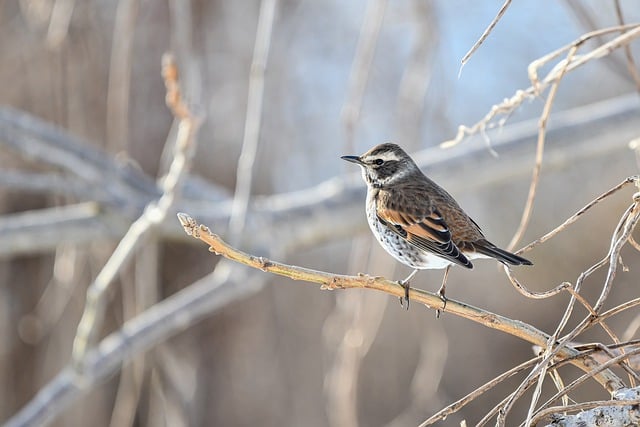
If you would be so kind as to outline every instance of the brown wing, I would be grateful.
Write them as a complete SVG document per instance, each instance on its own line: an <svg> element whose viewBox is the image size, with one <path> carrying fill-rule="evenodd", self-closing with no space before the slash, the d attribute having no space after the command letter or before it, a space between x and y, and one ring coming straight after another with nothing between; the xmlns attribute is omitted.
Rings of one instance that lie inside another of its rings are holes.
<svg viewBox="0 0 640 427"><path fill-rule="evenodd" d="M424 197L416 197L411 200L406 200L402 194L388 192L383 190L378 200L377 215L380 221L412 245L425 251L433 253L452 262L472 269L472 264L453 241L451 233L443 217L438 210L434 208L429 200Z"/></svg>

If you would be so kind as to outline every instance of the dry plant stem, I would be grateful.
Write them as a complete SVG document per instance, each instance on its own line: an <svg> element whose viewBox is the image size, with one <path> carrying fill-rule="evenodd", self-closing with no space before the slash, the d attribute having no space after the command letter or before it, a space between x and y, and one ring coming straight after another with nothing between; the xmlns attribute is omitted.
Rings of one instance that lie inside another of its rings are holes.
<svg viewBox="0 0 640 427"><path fill-rule="evenodd" d="M491 22L480 37L468 52L464 56L461 61L461 65L459 71L458 76L460 76L463 68L475 52L484 42L498 22L502 17L510 5L512 0L506 0L498 12L498 13Z"/></svg>
<svg viewBox="0 0 640 427"><path fill-rule="evenodd" d="M631 49L629 45L624 48L627 61L627 67L631 76L635 83L637 91L640 91L640 74L638 73ZM618 21L618 22L622 27L624 24L624 19L621 6L619 0L615 0L614 4Z"/></svg>
<svg viewBox="0 0 640 427"><path fill-rule="evenodd" d="M617 306L599 315L598 319L594 319L594 322L598 322L607 318L611 317L636 306L640 305L640 298L635 298L635 299L628 301Z"/></svg>
<svg viewBox="0 0 640 427"><path fill-rule="evenodd" d="M517 374L523 370L529 368L539 361L541 357L536 357L521 364L501 374L490 381L479 387L457 401L444 408L420 424L419 427L426 427L444 419L450 415L458 411L481 395L485 393L507 379Z"/></svg>
<svg viewBox="0 0 640 427"><path fill-rule="evenodd" d="M630 43L640 36L640 24L630 24L632 25L619 26L592 32L584 35L576 41L549 54L531 63L529 67L529 76L533 84L527 89L519 90L510 98L505 99L502 103L493 106L489 112L480 121L469 127L463 125L459 127L455 138L440 144L440 148L448 148L458 144L467 136L480 132L492 127L492 120L500 114L510 114L527 99L532 99L537 96L558 78L559 67L565 67L562 62L551 70L541 82L537 76L537 70L544 65L575 46L579 46L593 37L614 32L627 31L627 32L585 54L576 56L566 67L565 72L570 72L588 62L608 55L615 50Z"/></svg>
<svg viewBox="0 0 640 427"><path fill-rule="evenodd" d="M545 299L558 294L567 288L572 286L569 282L564 282L554 288L546 291L540 292L535 292L528 289L517 280L512 271L508 266L502 266L505 273L516 290L526 297L532 299Z"/></svg>
<svg viewBox="0 0 640 427"><path fill-rule="evenodd" d="M617 266L620 249L635 226L640 216L637 212L632 217L631 212L639 210L636 201L623 215L612 238L612 244L609 252L609 256L580 275L575 287L576 293L580 288L582 283L586 277L609 260L610 264L610 269L604 284L600 299L604 301L612 282ZM563 347L592 324L594 317L590 315L568 334L561 339L558 344L554 347L547 345L543 359L529 375L525 381L519 386L501 412L499 420L504 424L504 418L515 402L524 392L529 379L536 375L540 375L540 381L542 381L544 373L546 373L547 366ZM571 298L570 303L552 339L551 343L556 342L557 336L565 325L576 299ZM587 360L589 365L596 365L595 361L591 360ZM594 309L597 313L600 310L595 305ZM531 409L536 402L532 402ZM637 199L637 195L634 195L634 199Z"/></svg>
<svg viewBox="0 0 640 427"><path fill-rule="evenodd" d="M106 110L106 139L107 151L113 154L128 150L129 104L133 49L135 39L133 36L136 28L139 0L119 0L116 11L111 51Z"/></svg>
<svg viewBox="0 0 640 427"><path fill-rule="evenodd" d="M640 251L640 243L637 242L633 237L634 236L630 236L629 238L629 242L636 250Z"/></svg>
<svg viewBox="0 0 640 427"><path fill-rule="evenodd" d="M240 156L238 162L236 178L236 185L229 225L228 236L232 242L237 243L245 223L251 191L253 175L253 167L257 153L262 114L265 80L265 73L270 45L277 0L261 0L260 9L252 62L250 72L247 106L243 142Z"/></svg>
<svg viewBox="0 0 640 427"><path fill-rule="evenodd" d="M609 269L600 295L592 310L599 312L609 292L618 267L619 257L619 253L622 247L626 242L640 219L640 193L634 195L634 202L626 212L621 219L612 238L611 247L607 258L609 263ZM567 335L563 338L561 342L567 342L593 325L600 323L600 316L590 316L586 318ZM595 271L595 267L600 267L603 263L601 262L592 267L588 273Z"/></svg>
<svg viewBox="0 0 640 427"><path fill-rule="evenodd" d="M529 421L541 392L542 382L546 373L548 365L560 349L588 326L591 319L598 319L592 315L598 312L597 307L591 308L587 301L582 301L592 314L569 334L563 338L556 347L551 346L557 339L569 318L576 300L573 296L555 332L549 339L543 359L507 400L501 409L498 419L498 424L503 426L506 422L506 417L516 400L520 398L529 387L532 378L538 374L538 384L531 403L528 417ZM611 247L608 256L581 274L572 293L577 294L586 277L609 261L610 265L610 270L604 285L600 300L606 299L618 262L619 251L630 235L638 220L640 214L632 215L634 210L638 211L637 204L638 195L634 195L635 202L623 215L613 234ZM626 181L605 194L609 195L615 190L620 189ZM507 273L514 284L518 283L507 268ZM611 331L613 339L619 341ZM517 288L523 288L518 284ZM594 206L591 203L588 207ZM588 362L592 364L593 360ZM605 197L601 196L600 200ZM610 331L608 328L604 330Z"/></svg>
<svg viewBox="0 0 640 427"><path fill-rule="evenodd" d="M493 417L500 414L504 410L504 406L513 398L514 391L507 396L486 414L478 423L476 427L482 426L489 422ZM574 357L563 359L553 364L549 369L557 369L565 364L570 363L574 359L578 357L574 355ZM523 382L523 386L525 391L529 389L534 383L537 380L531 376L528 376ZM497 419L497 423L501 420Z"/></svg>
<svg viewBox="0 0 640 427"><path fill-rule="evenodd" d="M180 213L178 217L186 233L208 244L211 251L233 261L264 271L302 281L321 284L322 289L366 288L378 290L397 297L404 296L404 288L396 282L365 275L354 276L338 275L295 266L291 266L244 253L228 245L218 236L214 234L205 226L199 225L188 214ZM486 326L515 336L534 344L546 347L549 336L526 323L514 320L453 300L448 300L447 307L447 312L476 322ZM439 295L412 288L408 293L411 299L434 309L440 308L442 302ZM622 382L613 372L604 372L595 379L606 389L612 391L624 387ZM570 347L564 347L559 350L558 356L566 358L574 355L578 352ZM587 371L591 369L590 364L577 360L573 363L581 369Z"/></svg>
<svg viewBox="0 0 640 427"><path fill-rule="evenodd" d="M590 350L592 354L597 353L603 353L611 359L612 359L621 355L627 354L627 347L632 347L638 344L630 341L623 341L606 346L601 343L597 343L593 344L594 349ZM638 381L640 383L640 374L634 371L631 365L633 361L631 356L635 356L633 348L630 354L627 355L627 359L623 360L619 363L620 367L628 373L630 387L636 387ZM618 355L612 350L618 349L619 353Z"/></svg>
<svg viewBox="0 0 640 427"><path fill-rule="evenodd" d="M556 369L550 369L550 378L551 376L553 382L556 387L556 389L561 390L565 388L564 382L561 377L559 371ZM569 399L567 395L563 395L565 396L562 396L562 404L567 405L569 404Z"/></svg>
<svg viewBox="0 0 640 427"><path fill-rule="evenodd" d="M503 399L486 414L476 425L476 427L481 427L485 425L494 417L496 417L496 427L504 427L504 421L501 417L504 407L513 396L513 393ZM529 389L534 383L534 379L529 378L524 387L525 391Z"/></svg>
<svg viewBox="0 0 640 427"><path fill-rule="evenodd" d="M635 227L640 217L639 195L637 192L634 196L635 202L626 210L619 223L613 235L610 249L607 258L593 266L588 270L581 274L579 281L581 281L598 268L605 264L607 260L609 263L609 269L600 295L593 309L596 313L600 311L609 291L618 266L619 257L619 253L622 247ZM595 316L590 315L574 328L570 333L563 337L559 346L574 339L579 334L590 327L598 323L599 316Z"/></svg>
<svg viewBox="0 0 640 427"><path fill-rule="evenodd" d="M131 226L126 234L120 242L107 262L87 291L85 310L80 321L73 346L72 356L76 369L82 373L83 359L88 349L95 341L98 330L102 322L107 301L106 294L111 284L119 272L126 264L135 252L136 248L143 242L143 238L156 226L162 222L178 194L182 179L189 167L194 147L195 138L200 120L191 114L188 108L182 99L178 90L177 75L177 68L172 57L166 55L163 59L163 75L167 89L167 98L168 104L176 116L181 118L176 138L175 155L169 171L163 180L163 195L155 202L150 204L143 213Z"/></svg>
<svg viewBox="0 0 640 427"><path fill-rule="evenodd" d="M69 26L75 5L75 0L56 0L52 7L50 20L46 38L46 45L54 49L59 48L68 34Z"/></svg>
<svg viewBox="0 0 640 427"><path fill-rule="evenodd" d="M68 366L60 372L43 387L37 393L22 409L6 422L4 427L25 427L45 425L67 408L71 404L84 396L94 387L121 369L123 363L128 361L136 355L148 350L175 334L182 331L213 312L226 306L231 302L253 293L264 284L264 277L258 272L246 275L241 273L233 282L228 280L212 283L208 277L198 280L186 288L164 299L134 318L125 322L120 329L101 340L99 344L88 349L85 359L86 370L81 374L72 366ZM242 282L244 286L236 286L237 282Z"/></svg>
<svg viewBox="0 0 640 427"><path fill-rule="evenodd" d="M431 59L434 54L438 39L437 23L435 17L434 7L432 3L419 0L413 0L411 6L414 11L415 23L415 38L399 84L396 107L394 113L394 136L393 140L402 142L408 149L413 150L410 141L420 141L422 134L425 100L425 96L430 85L432 75L433 63Z"/></svg>
<svg viewBox="0 0 640 427"><path fill-rule="evenodd" d="M589 372L582 375L573 381L546 401L536 413L532 420L538 417L538 413L543 409L547 407L554 402L577 388L581 384L590 378L593 373ZM630 357L637 354L640 354L640 348L639 348L617 356L613 357L606 362L599 365L597 369L606 369L616 364L620 364L620 366L628 366L622 363L623 362ZM595 351L591 350L590 351L582 353L583 354L593 353Z"/></svg>
<svg viewBox="0 0 640 427"><path fill-rule="evenodd" d="M585 300L578 295L582 284L587 275L585 274L577 281L574 289L568 288L572 296L558 325L550 340L544 355L545 360L551 360L551 355L555 353L553 347L553 343L557 341L562 331L565 327L570 317L576 302L578 299L590 312L591 316L597 316L597 311ZM539 371L538 382L531 400L526 425L530 425L530 421L534 413L535 406L536 406L542 391L542 387L543 381L546 375L546 362L541 365ZM603 323L600 324L606 330L616 343L620 343L618 337ZM626 221L627 214L622 217L621 221ZM618 234L617 229L614 233L614 238ZM602 266L602 262L597 264ZM566 338L563 342L567 342ZM591 271L595 270L593 267Z"/></svg>
<svg viewBox="0 0 640 427"><path fill-rule="evenodd" d="M627 326L623 334L623 341L629 340L632 337L636 336L638 329L640 329L640 314L639 312Z"/></svg>
<svg viewBox="0 0 640 427"><path fill-rule="evenodd" d="M387 4L389 0L369 0L367 6L351 68L347 93L345 104L341 113L341 119L346 130L346 145L345 149L349 152L353 152L355 148L353 147L355 131L355 127L359 120L362 102L367 84L370 71Z"/></svg>
<svg viewBox="0 0 640 427"><path fill-rule="evenodd" d="M622 247L627 241L640 218L640 193L634 194L634 202L629 209L621 221L612 240L609 255L609 267L604 285L601 294L593 307L596 312L600 312L609 293L619 264L620 256L620 251Z"/></svg>
<svg viewBox="0 0 640 427"><path fill-rule="evenodd" d="M529 191L519 226L507 248L509 250L513 250L523 236L528 226L532 212L539 181L543 158L547 124L559 85L567 70L569 64L575 55L577 49L574 45L567 56L567 60L561 70L556 80L554 80L540 118L535 164L532 175Z"/></svg>
<svg viewBox="0 0 640 427"><path fill-rule="evenodd" d="M558 67L565 61L563 61L554 68L541 83L538 78L537 73L538 69L550 61L558 57L563 53L575 47L579 47L587 41L593 38L616 32L622 32L630 30L631 35L629 38L629 33L623 34L583 55L578 55L576 60L571 63L568 68L571 71L576 68L591 60L600 58L606 56L615 50L623 46L627 45L640 34L640 24L634 24L624 25L597 30L583 35L575 41L556 50L531 63L528 68L529 77L533 84L537 96L553 79Z"/></svg>
<svg viewBox="0 0 640 427"><path fill-rule="evenodd" d="M637 175L628 177L620 183L605 192L590 202L562 223L562 224L546 234L530 243L516 252L519 253L524 253L538 245L545 242L556 235L567 227L576 221L585 213L590 209L603 200L629 184L638 182L640 180L640 176Z"/></svg>
<svg viewBox="0 0 640 427"><path fill-rule="evenodd" d="M595 199L590 202L556 228L517 251L517 253L524 253L536 246L547 241L562 231L577 220L590 209L603 200L629 184L634 183L638 186L640 182L640 176L635 175L627 178L617 185L603 193ZM513 274L512 270L505 266L504 269L505 273L511 282L518 291L528 298L537 299L543 299L548 298L566 290L576 295L576 289L569 289L573 286L569 283L565 282L550 290L542 292L534 292L529 290L517 280ZM575 285L579 287L580 283L594 271L598 268L602 267L606 262L608 258L604 258L600 262L581 274ZM585 305L588 309L593 310L589 305Z"/></svg>
<svg viewBox="0 0 640 427"><path fill-rule="evenodd" d="M324 376L324 390L326 410L330 425L341 426L358 425L358 379L360 375L362 362L368 353L381 325L388 299L372 293L342 293L336 296L336 305L324 322L326 352L329 360ZM363 266L377 265L384 272L392 274L396 265L372 246L373 236L365 235L353 242L349 263L351 272L355 269L354 265ZM378 260L376 256L384 258ZM327 325L334 325L328 329Z"/></svg>

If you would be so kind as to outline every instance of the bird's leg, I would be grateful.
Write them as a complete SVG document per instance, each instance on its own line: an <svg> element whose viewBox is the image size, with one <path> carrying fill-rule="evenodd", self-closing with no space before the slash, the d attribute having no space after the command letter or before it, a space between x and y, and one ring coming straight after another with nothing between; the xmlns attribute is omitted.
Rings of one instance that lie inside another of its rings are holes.
<svg viewBox="0 0 640 427"><path fill-rule="evenodd" d="M409 295L410 281L413 277L418 271L418 269L415 269L407 278L398 282L405 289L405 293L404 297L399 298L401 306L404 306L403 301L405 299L407 303L406 308L408 311L409 307Z"/></svg>
<svg viewBox="0 0 640 427"><path fill-rule="evenodd" d="M444 312L445 308L446 308L447 300L445 296L445 288L447 279L451 265L448 265L445 270L443 279L442 284L437 293L440 298L443 302L443 304L442 309L438 309L436 312L436 317L439 318L441 312Z"/></svg>

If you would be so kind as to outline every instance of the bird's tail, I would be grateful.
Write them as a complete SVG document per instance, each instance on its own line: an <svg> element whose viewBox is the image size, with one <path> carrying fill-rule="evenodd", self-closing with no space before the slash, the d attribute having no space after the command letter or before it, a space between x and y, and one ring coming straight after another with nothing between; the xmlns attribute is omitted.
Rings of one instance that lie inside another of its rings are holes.
<svg viewBox="0 0 640 427"><path fill-rule="evenodd" d="M515 265L534 265L531 261L520 256L499 248L493 244L485 240L485 241L476 242L474 245L475 250L479 253L496 259L497 260L506 264Z"/></svg>

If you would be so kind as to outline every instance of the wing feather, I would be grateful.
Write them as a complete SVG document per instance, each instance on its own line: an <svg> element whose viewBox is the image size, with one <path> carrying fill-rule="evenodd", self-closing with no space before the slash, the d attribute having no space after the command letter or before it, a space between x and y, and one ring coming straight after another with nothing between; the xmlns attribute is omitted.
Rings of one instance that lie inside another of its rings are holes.
<svg viewBox="0 0 640 427"><path fill-rule="evenodd" d="M464 254L459 249L452 240L451 233L443 217L437 210L433 209L425 215L414 215L399 211L390 207L377 209L378 219L408 242L418 248L435 254L452 262L468 268L472 268L472 264Z"/></svg>

